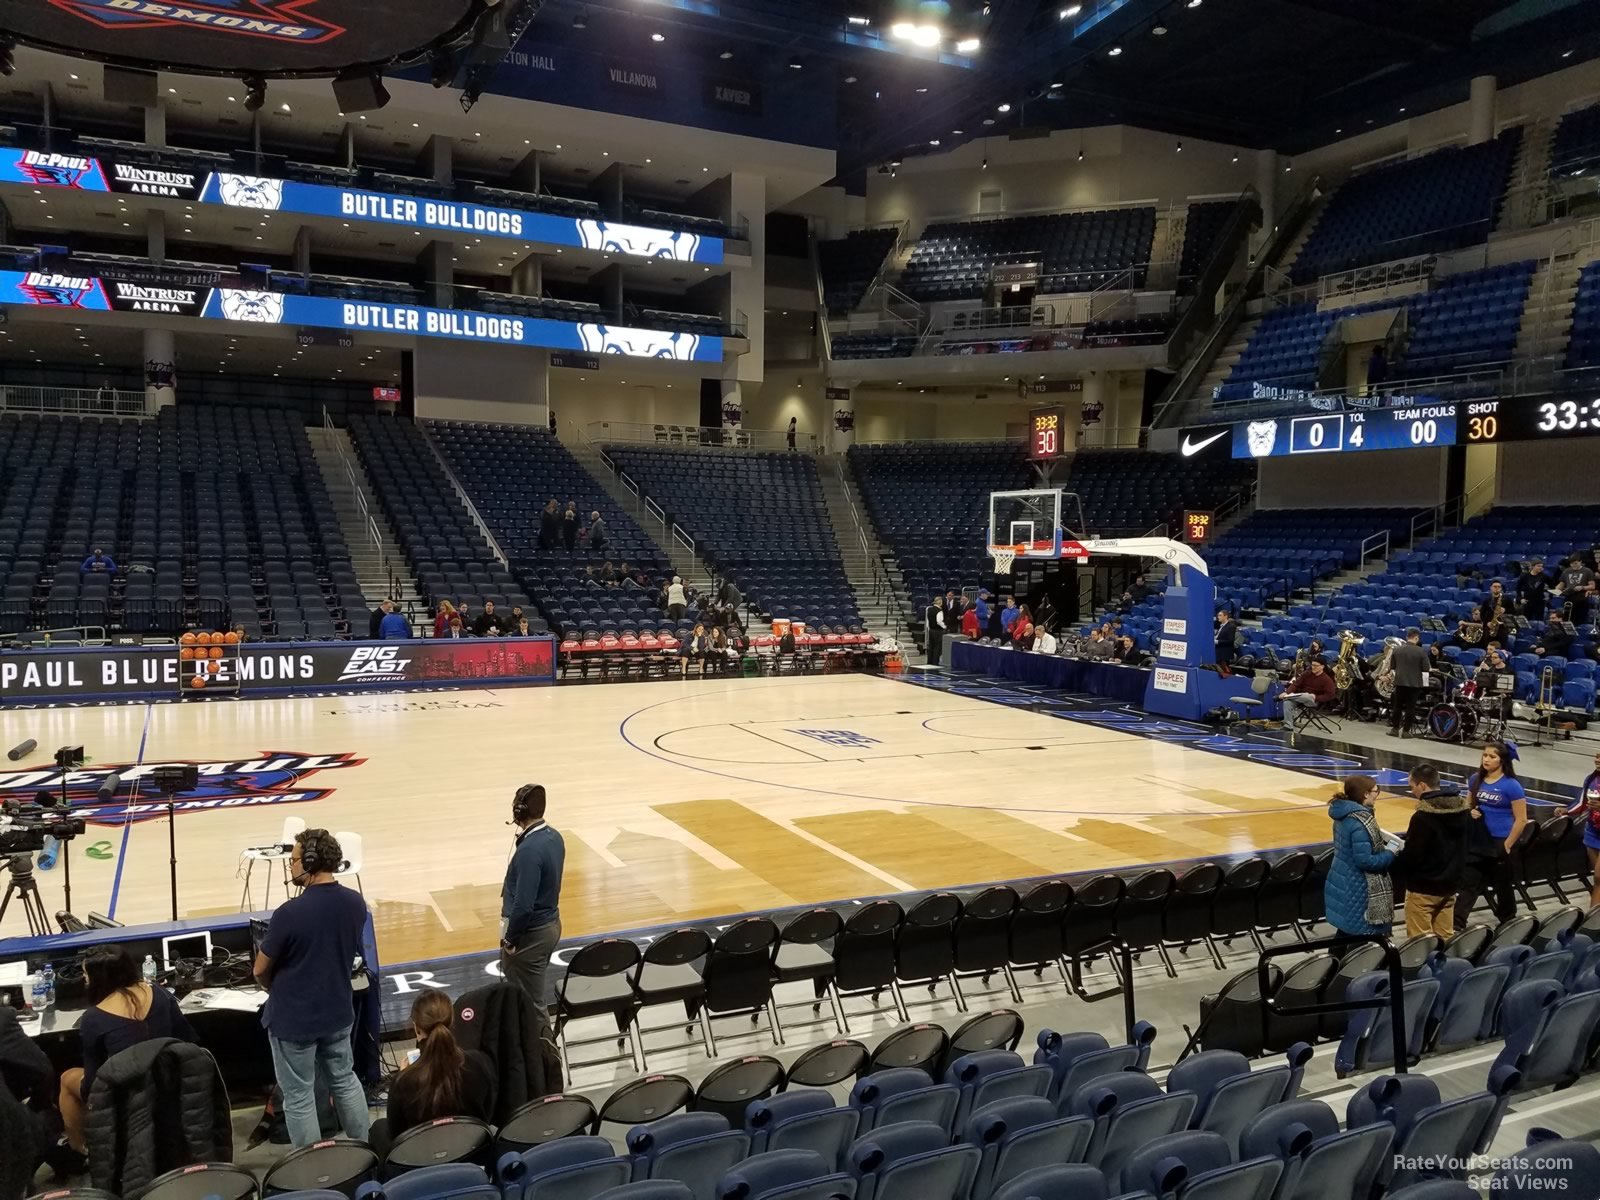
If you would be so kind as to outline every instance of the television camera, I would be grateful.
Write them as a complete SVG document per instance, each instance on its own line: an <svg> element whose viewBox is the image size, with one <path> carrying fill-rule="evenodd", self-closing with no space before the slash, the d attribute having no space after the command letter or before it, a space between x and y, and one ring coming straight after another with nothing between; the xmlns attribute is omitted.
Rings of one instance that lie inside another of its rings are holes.
<svg viewBox="0 0 1600 1200"><path fill-rule="evenodd" d="M39 792L33 801L7 800L0 804L0 857L31 854L43 850L47 837L65 841L84 833L86 826L84 818L74 815L70 809L55 802L55 798L50 792Z"/></svg>

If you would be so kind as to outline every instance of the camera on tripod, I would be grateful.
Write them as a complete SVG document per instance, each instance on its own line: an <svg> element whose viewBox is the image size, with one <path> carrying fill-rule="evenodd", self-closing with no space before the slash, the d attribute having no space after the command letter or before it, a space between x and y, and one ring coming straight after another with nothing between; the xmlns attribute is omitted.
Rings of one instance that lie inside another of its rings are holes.
<svg viewBox="0 0 1600 1200"><path fill-rule="evenodd" d="M48 792L40 792L34 802L6 801L0 804L0 857L29 854L44 849L47 837L64 841L85 833L86 825L84 818L73 815L70 809L48 803L52 798Z"/></svg>

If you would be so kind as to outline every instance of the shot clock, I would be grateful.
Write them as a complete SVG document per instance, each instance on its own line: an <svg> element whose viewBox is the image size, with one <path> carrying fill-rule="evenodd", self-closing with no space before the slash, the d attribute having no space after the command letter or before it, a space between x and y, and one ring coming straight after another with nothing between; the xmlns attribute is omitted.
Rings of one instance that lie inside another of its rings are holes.
<svg viewBox="0 0 1600 1200"><path fill-rule="evenodd" d="M1572 437L1600 437L1600 398L1585 397L1554 400L1488 400L1461 404L1460 440L1463 445L1515 441L1538 441Z"/></svg>
<svg viewBox="0 0 1600 1200"><path fill-rule="evenodd" d="M1060 405L1030 410L1029 421L1029 459L1035 461L1047 461L1059 458L1063 454L1064 410Z"/></svg>

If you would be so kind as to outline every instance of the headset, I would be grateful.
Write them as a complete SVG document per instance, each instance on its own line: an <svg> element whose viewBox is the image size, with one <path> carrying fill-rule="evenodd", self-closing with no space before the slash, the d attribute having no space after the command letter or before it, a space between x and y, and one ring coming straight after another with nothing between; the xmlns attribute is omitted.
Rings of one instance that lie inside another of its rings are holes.
<svg viewBox="0 0 1600 1200"><path fill-rule="evenodd" d="M299 836L302 869L307 876L335 870L343 863L342 847L334 836L325 829L308 829Z"/></svg>
<svg viewBox="0 0 1600 1200"><path fill-rule="evenodd" d="M534 811L536 804L542 814L546 791L542 785L526 784L517 790L513 799L512 814L513 823L520 825L534 818Z"/></svg>

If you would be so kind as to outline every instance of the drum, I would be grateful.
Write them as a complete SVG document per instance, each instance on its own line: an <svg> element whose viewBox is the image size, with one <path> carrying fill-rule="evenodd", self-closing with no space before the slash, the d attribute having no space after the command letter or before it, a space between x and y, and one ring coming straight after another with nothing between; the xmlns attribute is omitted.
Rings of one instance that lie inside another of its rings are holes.
<svg viewBox="0 0 1600 1200"><path fill-rule="evenodd" d="M1472 739L1477 729L1479 718L1478 713L1472 708L1450 702L1435 704L1428 714L1428 729L1437 740L1448 742L1464 742Z"/></svg>
<svg viewBox="0 0 1600 1200"><path fill-rule="evenodd" d="M1465 700L1478 698L1480 690L1480 686L1477 680L1473 679L1469 679L1460 686L1457 693L1458 698Z"/></svg>

